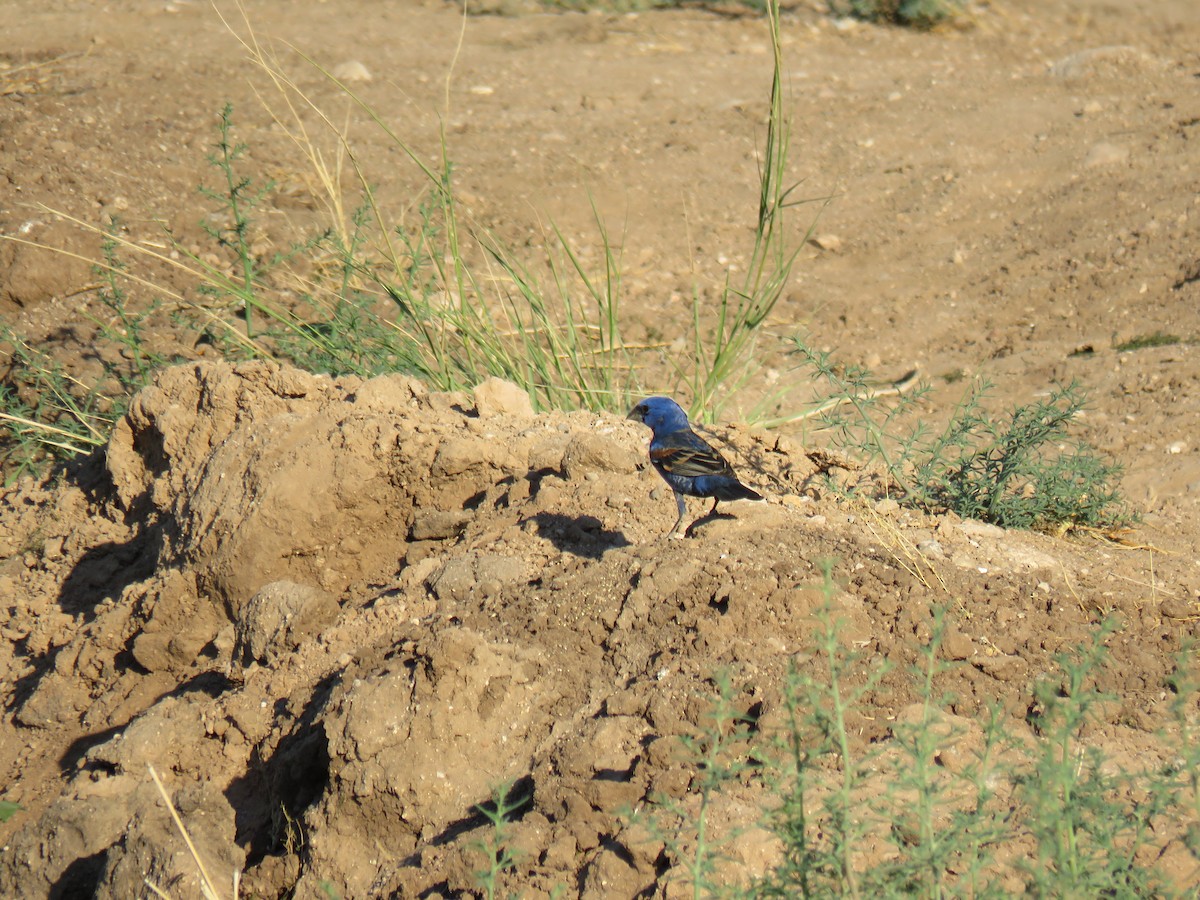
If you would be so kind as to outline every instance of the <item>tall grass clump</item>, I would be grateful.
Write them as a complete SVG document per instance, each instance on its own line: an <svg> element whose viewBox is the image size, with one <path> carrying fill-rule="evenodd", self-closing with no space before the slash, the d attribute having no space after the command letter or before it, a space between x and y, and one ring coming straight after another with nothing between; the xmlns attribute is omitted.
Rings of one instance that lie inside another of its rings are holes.
<svg viewBox="0 0 1200 900"><path fill-rule="evenodd" d="M47 211L105 238L107 261L98 263L110 287L98 294L105 336L124 345L133 378L118 379L120 398L106 395L107 385L74 382L49 359L10 334L15 366L0 401L17 468L28 468L48 450L68 456L102 444L127 395L160 363L145 338L145 320L166 300L177 323L229 358L266 357L333 374L411 373L440 390L466 390L493 375L525 387L536 407L625 411L644 390L643 375L650 367L673 373L695 416L710 419L755 371L753 359L763 326L782 294L802 239L791 239L784 213L795 202L785 181L791 130L785 112L777 3L769 2L767 20L774 52L768 118L749 267L737 285L728 279L713 309L696 293L690 315L690 354L667 360L656 346L632 346L624 335L621 237L614 237L592 205L601 254L587 262L563 232L551 224L543 247L519 254L464 212L444 127L434 157L423 157L360 95L301 53L301 57L369 120L412 166L418 189L398 214L387 208L347 132L291 77L274 52L258 40L244 11L240 40L275 92L261 98L269 114L310 163L326 224L282 249L271 246L261 227L262 208L274 197L274 181L254 176L248 145L238 138L233 106L222 107L207 160L216 177L200 187L213 208L200 224L212 247L196 249L171 236L165 250L52 210ZM184 287L176 290L132 272L116 261L116 253L172 273ZM137 313L119 283L142 290L155 300Z"/></svg>
<svg viewBox="0 0 1200 900"><path fill-rule="evenodd" d="M692 398L690 412L694 419L712 422L727 399L757 371L753 361L763 327L786 289L797 254L816 226L816 217L799 239L788 229L786 211L802 202L795 197L796 184L788 184L787 167L791 141L791 122L787 112L784 88L778 0L767 0L765 12L770 32L772 52L772 77L766 137L760 164L759 192L753 242L745 277L736 286L727 278L716 305L714 325L698 293L692 300L692 352L684 378Z"/></svg>
<svg viewBox="0 0 1200 900"><path fill-rule="evenodd" d="M96 328L100 342L93 352L99 363L99 377L85 378L70 373L59 361L0 322L0 346L7 352L8 365L0 374L0 419L5 439L0 447L0 468L7 482L42 468L48 460L66 460L104 445L116 421L123 415L136 391L147 384L154 370L170 361L155 350L146 331L153 309L135 311L129 301L125 283L126 264L119 258L121 224L114 219L103 232L101 259L92 268L99 281L95 293L100 310L85 315Z"/></svg>

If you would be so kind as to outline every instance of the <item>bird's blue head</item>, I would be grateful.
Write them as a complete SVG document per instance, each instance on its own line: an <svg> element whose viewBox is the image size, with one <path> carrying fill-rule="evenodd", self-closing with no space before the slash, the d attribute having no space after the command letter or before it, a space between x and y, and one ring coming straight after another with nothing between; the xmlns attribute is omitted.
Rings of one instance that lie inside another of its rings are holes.
<svg viewBox="0 0 1200 900"><path fill-rule="evenodd" d="M645 424L656 434L666 434L690 428L686 413L675 401L665 397L656 396L648 398L638 403L629 413L628 418Z"/></svg>

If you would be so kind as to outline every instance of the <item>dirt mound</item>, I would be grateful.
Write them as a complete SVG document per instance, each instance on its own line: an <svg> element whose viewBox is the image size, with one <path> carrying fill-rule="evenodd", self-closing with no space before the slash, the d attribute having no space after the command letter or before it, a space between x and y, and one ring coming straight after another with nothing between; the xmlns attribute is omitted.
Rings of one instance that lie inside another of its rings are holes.
<svg viewBox="0 0 1200 900"><path fill-rule="evenodd" d="M699 523L692 540L665 540L675 506L645 457L645 429L618 418L587 413L532 415L522 395L500 382L482 385L476 396L432 393L408 378L330 379L261 363L193 365L165 370L136 401L109 444L104 473L93 459L54 491L28 481L5 493L0 518L18 568L5 568L10 595L27 597L9 623L2 777L26 812L6 826L0 888L7 896L53 894L96 883L102 896L130 896L143 872L162 885L196 877L147 775L147 763L162 772L212 872L247 869L245 888L260 895L317 895L326 882L345 897L471 890L490 826L478 810L500 784L514 784L520 812L508 840L522 852L510 884L548 891L564 885L584 896L629 896L665 883L672 869L661 840L630 826L621 813L666 795L687 800L694 772L679 745L709 714L718 669L738 673L737 703L764 724L778 719L788 664L810 665L822 559L831 558L844 639L864 651L860 680L881 660L893 663L852 724L859 742L886 742L918 693L910 672L937 605L951 605L947 716L972 718L997 697L1022 729L1033 682L1059 649L1085 640L1099 615L1078 598L1101 598L1124 617L1102 688L1119 695L1093 733L1099 743L1136 733L1151 744L1186 605L1170 600L1188 589L1160 570L1165 599L1149 604L1114 581L1113 550L903 511L892 501L850 508L805 488L814 463L787 441L743 430L726 433L728 453L770 502L731 504L727 516ZM767 797L751 782L713 807L714 828L732 830L752 823ZM761 831L747 830L726 848L740 874L763 870L779 850ZM39 546L12 547L14 534L36 535Z"/></svg>
<svg viewBox="0 0 1200 900"><path fill-rule="evenodd" d="M116 323L93 267L101 240L47 210L120 235L164 258L131 263L128 304L150 352L193 363L158 373L106 448L52 479L0 488L0 798L22 806L0 829L0 896L140 895L142 876L187 897L197 877L145 768L156 766L215 877L243 870L245 896L430 896L472 889L493 829L478 809L503 781L515 784L507 845L518 857L499 893L673 897L691 836L676 846L621 813L667 799L695 821L700 774L683 741L710 722L719 671L732 672L733 702L763 736L786 720L781 687L790 668L817 678L823 560L833 560L831 603L857 661L845 672L851 739L881 767L903 757L900 734L931 714L941 775L972 765L990 707L1017 748L1033 739L1039 682L1110 613L1121 626L1106 639L1113 660L1089 685L1106 694L1080 736L1114 771L1134 770L1166 754L1172 656L1197 630L1200 481L1200 274L1196 171L1200 13L1195 0L1018 0L976 5L970 29L924 33L832 19L823 2L796 3L782 21L797 197L832 197L766 330L785 337L803 331L842 362L898 374L918 365L934 384L920 414L943 421L976 375L995 382L997 407L1024 403L1074 379L1089 393L1079 432L1126 469L1121 488L1144 517L1132 547L1019 533L903 511L892 501L850 506L825 494L799 439L735 429L712 435L767 503L739 503L682 542L663 539L676 514L669 492L646 463L646 431L614 416L537 414L513 386L490 382L469 395L436 394L405 378L329 379L263 364L208 364L216 348L176 315L197 287L168 256L177 251L223 269L232 262L204 230L225 219L195 187L222 181L209 165L220 109L231 102L246 175L278 185L254 211L254 252L266 260L328 225L316 171L279 122L269 86L210 4L148 1L109 5L7 0L9 49L0 55L0 263L0 315L83 384L102 383L124 348L104 336ZM762 20L695 9L632 14L462 16L456 4L292 3L246 2L248 18L316 106L343 122L347 97L290 48L330 71L356 72L355 91L425 161L450 153L457 202L504 245L538 252L560 230L591 272L605 269L596 216L619 243L624 337L675 353L691 344L691 298L708 305L749 262L772 49ZM780 847L755 824L770 791L746 777L728 784L707 812L732 880L771 866ZM402 226L429 189L385 133L351 116L354 160ZM808 387L788 352L761 346L762 371L726 409L735 418L799 381L779 415L803 405ZM921 708L916 664L940 606L947 610L935 712ZM1167 827L1144 850L1186 882L1190 857ZM898 788L882 774L863 782L863 804ZM1001 862L1033 857L1029 836L996 854ZM313 147L332 161L346 148L321 130ZM883 838L862 848L864 865L887 852Z"/></svg>

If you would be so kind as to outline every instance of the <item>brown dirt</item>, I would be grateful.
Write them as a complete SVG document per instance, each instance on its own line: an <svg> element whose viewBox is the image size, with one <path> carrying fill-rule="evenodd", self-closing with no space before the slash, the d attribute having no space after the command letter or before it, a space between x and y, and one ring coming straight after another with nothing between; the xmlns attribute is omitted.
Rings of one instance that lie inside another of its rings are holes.
<svg viewBox="0 0 1200 900"><path fill-rule="evenodd" d="M617 812L662 792L693 802L674 743L703 719L718 668L737 671L744 707L777 718L783 672L810 647L821 559L832 558L846 637L870 660L895 663L853 724L857 739L884 744L917 695L910 670L936 604L951 603L947 714L972 720L998 701L1019 731L1055 651L1083 642L1105 610L1122 617L1101 687L1116 694L1086 735L1119 764L1160 754L1173 654L1197 631L1200 478L1200 167L1200 8L1191 0L1013 0L977 9L972 28L929 34L833 22L805 4L783 21L795 130L792 171L810 197L833 195L773 322L888 373L918 365L941 386L926 403L931 419L947 413L962 389L937 376L986 374L1005 400L1023 402L1075 377L1091 394L1082 434L1125 466L1124 488L1144 518L1133 547L1020 533L801 491L814 466L797 440L740 428L725 433L738 466L771 500L738 505L682 543L663 539L674 505L644 460L644 430L613 416L533 413L494 383L473 395L437 395L402 377L329 379L271 365L208 360L160 315L153 341L193 361L158 375L100 454L50 482L22 481L0 494L0 795L24 810L0 829L0 895L139 896L146 876L188 897L196 877L146 775L149 762L162 773L214 872L245 868L246 895L318 897L326 881L343 897L445 895L472 889L483 827L472 811L506 777L533 788L533 805L513 828L522 859L504 889L596 897L670 893L659 842L635 839ZM596 241L588 192L609 224L622 222L628 309L671 341L697 284L705 297L745 258L769 75L765 25L755 18L679 10L631 15L527 14L469 19L451 83L447 130L460 188L475 218L513 245L542 242L547 219L582 246ZM98 243L40 205L95 223L118 212L132 240L162 243L162 225L203 253L201 181L217 111L229 99L255 165L281 182L258 239L278 246L321 218L317 192L296 149L254 98L264 79L206 3L9 0L0 53L0 232L94 257ZM356 87L421 153L432 153L462 19L450 5L304 1L281 5L249 0L255 28L332 66L358 59L375 77ZM97 372L95 279L84 261L0 242L0 308L10 325L82 375ZM421 183L382 137L364 123L357 149L385 199L403 203ZM763 789L743 784L713 810L722 828L749 822ZM729 848L740 871L760 870L775 850L752 830ZM340 109L337 91L291 55L285 62L321 102ZM1160 331L1185 339L1171 346L1117 353L1114 342ZM150 275L179 291L188 287L166 268ZM765 358L784 380L786 358Z"/></svg>

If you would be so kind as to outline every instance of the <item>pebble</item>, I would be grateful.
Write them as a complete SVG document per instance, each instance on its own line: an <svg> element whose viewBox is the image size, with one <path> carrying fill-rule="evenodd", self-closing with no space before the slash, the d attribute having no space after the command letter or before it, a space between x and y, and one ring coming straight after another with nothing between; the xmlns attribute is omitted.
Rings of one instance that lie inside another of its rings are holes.
<svg viewBox="0 0 1200 900"><path fill-rule="evenodd" d="M473 391L476 411L481 418L500 417L511 417L521 419L533 418L534 412L528 393L512 382L493 377L480 383Z"/></svg>
<svg viewBox="0 0 1200 900"><path fill-rule="evenodd" d="M333 68L331 74L340 81L350 83L365 83L373 80L373 76L362 62L355 60L350 60L339 64Z"/></svg>
<svg viewBox="0 0 1200 900"><path fill-rule="evenodd" d="M441 540L459 536L471 520L473 514L465 509L455 511L432 511L418 515L414 520L410 532L410 541Z"/></svg>
<svg viewBox="0 0 1200 900"><path fill-rule="evenodd" d="M1182 620L1200 617L1200 611L1187 601L1179 598L1169 598L1160 603L1159 612L1162 617L1178 620Z"/></svg>
<svg viewBox="0 0 1200 900"><path fill-rule="evenodd" d="M1107 142L1099 142L1088 151L1083 163L1086 168L1096 168L1124 163L1129 159L1130 153L1127 147Z"/></svg>

